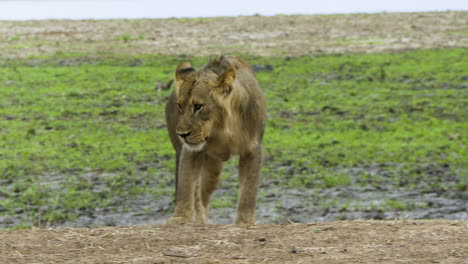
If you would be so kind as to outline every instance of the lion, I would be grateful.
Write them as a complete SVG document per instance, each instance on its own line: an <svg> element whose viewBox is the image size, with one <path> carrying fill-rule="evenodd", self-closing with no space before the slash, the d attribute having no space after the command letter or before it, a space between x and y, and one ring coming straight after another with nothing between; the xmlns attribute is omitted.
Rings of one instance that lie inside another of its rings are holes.
<svg viewBox="0 0 468 264"><path fill-rule="evenodd" d="M262 158L262 142L266 119L266 103L264 94L257 81L250 65L239 57L230 55L225 55L212 60L197 72L188 62L181 62L176 69L175 76L175 88L166 106L166 119L170 138L176 153L176 188L175 197L176 205L173 215L168 219L167 224L180 224L185 223L204 224L208 223L208 209L210 197L220 182L220 175L225 164L232 156L239 155L239 164L240 194L238 200L235 224L242 225L255 225L255 217L256 198L259 187Z"/></svg>

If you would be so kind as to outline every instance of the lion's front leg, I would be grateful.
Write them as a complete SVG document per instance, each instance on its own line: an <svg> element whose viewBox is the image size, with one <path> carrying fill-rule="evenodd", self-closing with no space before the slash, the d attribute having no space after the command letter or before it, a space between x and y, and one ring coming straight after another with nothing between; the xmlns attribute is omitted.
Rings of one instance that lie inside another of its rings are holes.
<svg viewBox="0 0 468 264"><path fill-rule="evenodd" d="M235 223L241 225L251 225L255 224L255 216L256 198L260 180L260 174L262 159L262 150L260 145L255 150L240 156L239 164L240 186L240 194L238 202L237 215Z"/></svg>
<svg viewBox="0 0 468 264"><path fill-rule="evenodd" d="M179 164L177 189L176 198L176 207L173 216L166 222L169 224L175 224L190 223L194 222L196 214L195 209L196 211L195 205L198 203L199 195L197 195L197 186L199 186L200 176L201 169L203 165L203 159L201 153L187 150L183 147Z"/></svg>
<svg viewBox="0 0 468 264"><path fill-rule="evenodd" d="M207 224L208 221L207 208L203 205L202 200L202 186L203 168L201 174L201 175L197 181L195 192L195 198L194 203L195 211L194 222L198 224Z"/></svg>

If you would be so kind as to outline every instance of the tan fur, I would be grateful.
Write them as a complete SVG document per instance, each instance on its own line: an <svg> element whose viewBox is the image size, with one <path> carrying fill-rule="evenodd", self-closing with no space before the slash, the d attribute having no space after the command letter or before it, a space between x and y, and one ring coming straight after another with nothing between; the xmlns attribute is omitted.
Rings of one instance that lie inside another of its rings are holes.
<svg viewBox="0 0 468 264"><path fill-rule="evenodd" d="M255 210L262 158L262 141L266 117L266 107L264 95L249 65L239 57L233 56L222 56L211 61L197 72L192 67L189 63L183 62L176 68L175 79L176 87L166 107L166 117L170 137L176 152L176 207L173 215L167 223L207 223L209 200L220 180L220 175L225 162L235 155L239 155L240 194L237 207L237 215L235 223L251 225L255 223Z"/></svg>

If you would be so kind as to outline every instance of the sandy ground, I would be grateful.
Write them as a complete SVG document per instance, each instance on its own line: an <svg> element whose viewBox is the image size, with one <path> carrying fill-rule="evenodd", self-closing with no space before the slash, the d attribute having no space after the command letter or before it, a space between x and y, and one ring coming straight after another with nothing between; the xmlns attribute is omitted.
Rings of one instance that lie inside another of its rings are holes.
<svg viewBox="0 0 468 264"><path fill-rule="evenodd" d="M267 56L295 56L309 54L358 52L384 52L423 48L468 47L468 11L455 12L355 14L349 15L322 15L280 16L266 17L262 16L186 19L116 20L98 21L94 20L76 21L58 20L17 22L11 21L0 21L0 56L10 58L25 57L34 55L53 54L57 52L85 52L94 54L104 53L209 55L227 53L238 53Z"/></svg>
<svg viewBox="0 0 468 264"><path fill-rule="evenodd" d="M108 227L92 229L69 229L4 231L0 232L0 263L186 263L376 263L461 263L468 263L468 223L461 221L433 221L355 221L278 225L261 225L245 228L229 225L189 226L156 226Z"/></svg>

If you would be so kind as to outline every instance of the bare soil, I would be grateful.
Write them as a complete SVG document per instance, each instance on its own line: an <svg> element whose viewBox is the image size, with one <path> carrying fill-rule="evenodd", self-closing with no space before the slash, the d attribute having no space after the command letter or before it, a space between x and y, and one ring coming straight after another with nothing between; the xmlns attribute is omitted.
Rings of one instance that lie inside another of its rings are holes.
<svg viewBox="0 0 468 264"><path fill-rule="evenodd" d="M188 19L104 20L85 20L81 21L65 20L25 21L0 21L0 56L10 58L24 57L65 52L145 54L167 54L208 55L230 53L237 53L266 56L292 56L327 53L370 52L387 52L423 48L468 47L468 11L454 12L406 13L353 14L347 15L318 15L229 17Z"/></svg>
<svg viewBox="0 0 468 264"><path fill-rule="evenodd" d="M0 232L0 263L182 263L372 263L468 263L468 223L461 221L353 221L299 224L273 225L259 225L247 228L230 225L186 226L155 226L109 227L90 229L61 229L45 230L37 229Z"/></svg>

